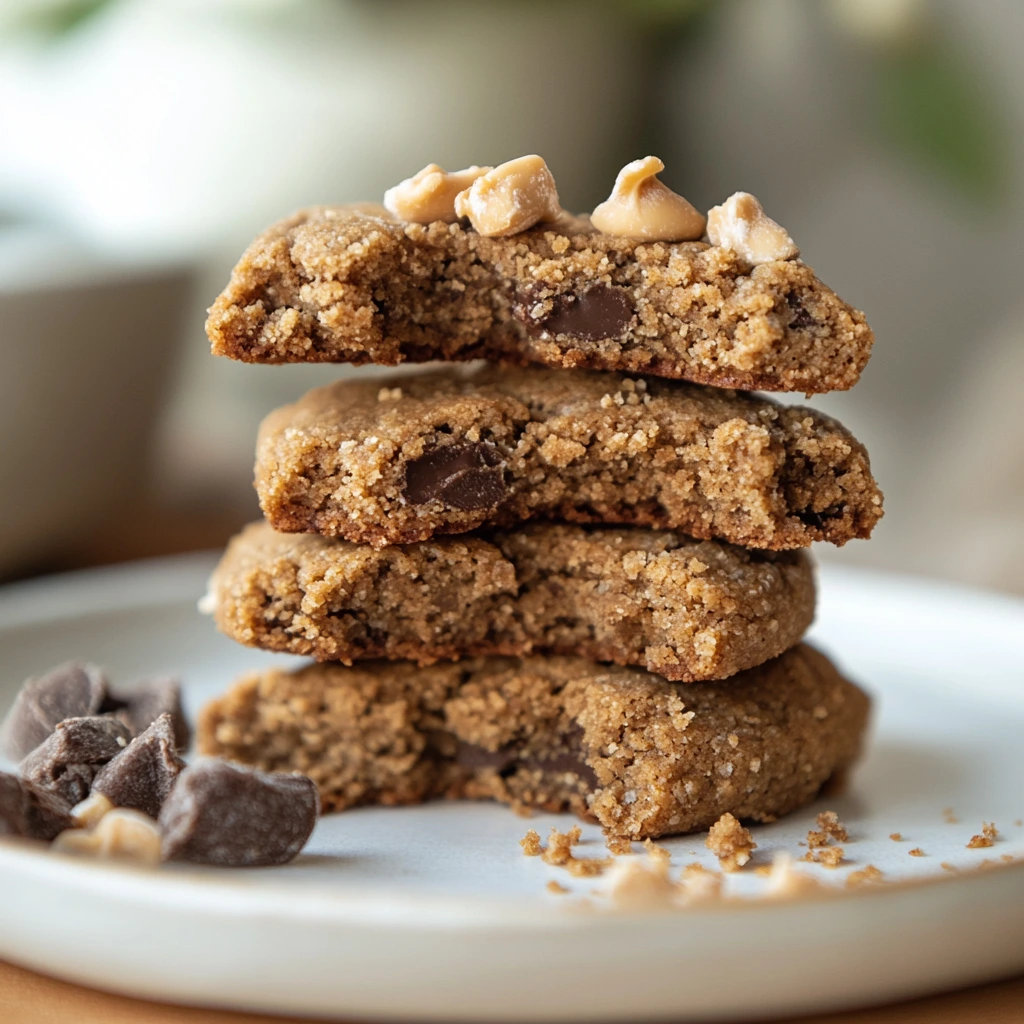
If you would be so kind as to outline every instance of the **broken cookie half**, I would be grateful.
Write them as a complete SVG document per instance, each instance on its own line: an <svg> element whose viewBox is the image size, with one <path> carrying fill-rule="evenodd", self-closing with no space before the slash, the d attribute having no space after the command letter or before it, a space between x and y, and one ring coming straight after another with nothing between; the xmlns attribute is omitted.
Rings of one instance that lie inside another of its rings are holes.
<svg viewBox="0 0 1024 1024"><path fill-rule="evenodd" d="M558 213L554 199L520 231L492 236L475 229L470 218L417 223L400 220L385 208L366 204L307 209L267 230L248 247L209 313L207 329L213 353L252 363L326 362L393 365L439 359L461 361L483 358L506 363L614 370L683 379L721 387L814 393L848 389L856 383L870 355L874 335L860 312L843 301L795 256L796 247L764 244L765 224L741 220L746 207L728 208L729 231L716 221L718 246L702 240L663 241L647 223L633 237L597 231L594 222L617 226L630 211L615 193L595 214L595 221ZM473 214L470 200L499 168L474 182L460 208ZM692 210L695 225L704 218Z"/></svg>
<svg viewBox="0 0 1024 1024"><path fill-rule="evenodd" d="M842 677L821 653L799 644L781 656L723 682L678 686L650 673L563 657L478 658L420 668L405 662L312 665L294 672L273 669L246 677L202 712L197 738L202 752L266 770L303 772L317 784L325 811L367 804L413 804L435 797L489 799L551 811L570 810L618 834L637 839L706 829L727 812L739 818L765 822L809 802L831 775L856 760L868 719L869 697Z"/></svg>

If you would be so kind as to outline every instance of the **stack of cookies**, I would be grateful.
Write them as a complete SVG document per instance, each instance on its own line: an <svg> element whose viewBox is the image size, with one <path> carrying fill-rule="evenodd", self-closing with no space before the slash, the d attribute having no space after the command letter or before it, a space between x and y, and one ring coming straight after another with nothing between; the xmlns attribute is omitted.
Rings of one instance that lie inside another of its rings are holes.
<svg viewBox="0 0 1024 1024"><path fill-rule="evenodd" d="M782 406L751 391L824 392L853 386L868 358L873 337L862 316L817 280L786 232L742 192L704 216L657 179L663 164L652 156L623 168L608 199L586 218L564 212L545 161L535 156L449 174L433 164L385 194L385 205L310 209L272 228L252 244L212 308L207 326L214 352L251 363L489 361L380 380L341 380L269 415L259 433L255 481L265 519L234 538L212 578L207 604L222 632L246 645L312 657L316 664L249 675L205 709L199 726L202 751L269 770L297 770L314 778L327 811L371 803L406 804L437 797L493 798L519 806L574 811L618 835L639 839L706 828L723 814L768 821L807 802L858 754L869 701L819 653L799 642L813 617L816 589L807 546L869 536L883 509L864 448L836 421L806 408Z"/></svg>

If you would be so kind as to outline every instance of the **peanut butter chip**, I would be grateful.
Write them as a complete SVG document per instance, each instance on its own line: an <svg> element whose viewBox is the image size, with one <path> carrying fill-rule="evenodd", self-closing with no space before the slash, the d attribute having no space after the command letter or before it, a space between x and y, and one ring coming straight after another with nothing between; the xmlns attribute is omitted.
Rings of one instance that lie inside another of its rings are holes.
<svg viewBox="0 0 1024 1024"><path fill-rule="evenodd" d="M384 206L402 221L425 224L440 221L451 223L457 220L459 216L455 209L455 199L458 194L471 186L474 181L492 168L473 166L462 170L449 173L436 164L429 164L412 177L387 190L384 196Z"/></svg>
<svg viewBox="0 0 1024 1024"><path fill-rule="evenodd" d="M77 827L90 829L95 827L104 816L114 809L114 804L105 796L101 793L94 792L83 801L77 804L70 812L72 820Z"/></svg>
<svg viewBox="0 0 1024 1024"><path fill-rule="evenodd" d="M705 219L686 199L672 191L657 178L657 174L664 170L664 163L657 157L649 156L627 164L618 174L611 194L607 200L596 208L591 216L592 225L603 233L624 237L656 241L686 241L700 238L705 228Z"/></svg>
<svg viewBox="0 0 1024 1024"><path fill-rule="evenodd" d="M92 830L77 829L63 832L54 839L53 847L55 851L107 859L125 859L151 865L157 865L161 859L161 834L157 823L139 812L122 809L116 809L104 814Z"/></svg>
<svg viewBox="0 0 1024 1024"><path fill-rule="evenodd" d="M461 217L467 217L475 230L480 234L490 237L502 237L517 234L543 221L557 221L563 216L554 179L544 160L536 155L528 155L505 163L479 176L455 198L455 211Z"/></svg>
<svg viewBox="0 0 1024 1024"><path fill-rule="evenodd" d="M711 244L732 250L748 262L755 265L776 261L790 260L799 256L799 249L786 231L777 223L766 215L759 201L749 193L737 192L722 204L711 209L708 214L707 231Z"/></svg>

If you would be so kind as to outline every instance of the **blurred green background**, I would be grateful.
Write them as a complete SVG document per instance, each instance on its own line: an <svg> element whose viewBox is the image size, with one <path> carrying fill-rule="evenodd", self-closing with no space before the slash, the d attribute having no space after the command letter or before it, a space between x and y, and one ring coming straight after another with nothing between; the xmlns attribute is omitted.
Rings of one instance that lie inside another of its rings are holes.
<svg viewBox="0 0 1024 1024"><path fill-rule="evenodd" d="M0 7L0 475L0 576L219 544L235 525L257 514L250 484L255 425L266 412L319 382L354 371L344 367L249 367L212 359L206 349L202 316L245 244L262 227L305 204L381 198L384 189L432 161L453 168L539 151L549 161L565 207L585 212L605 198L622 163L650 152L666 161L665 181L704 210L739 189L753 192L797 240L805 260L846 299L866 311L877 336L875 353L859 387L812 403L839 416L866 444L887 497L887 516L872 541L819 556L1024 591L1024 417L1016 391L1024 376L1021 149L1024 144L1024 4L1013 0L69 0L6 0Z"/></svg>

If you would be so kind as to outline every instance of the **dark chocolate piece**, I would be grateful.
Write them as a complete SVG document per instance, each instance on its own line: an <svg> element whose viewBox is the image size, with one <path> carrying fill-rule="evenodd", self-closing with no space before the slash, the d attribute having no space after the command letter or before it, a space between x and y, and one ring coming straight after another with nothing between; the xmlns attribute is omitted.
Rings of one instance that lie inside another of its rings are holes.
<svg viewBox="0 0 1024 1024"><path fill-rule="evenodd" d="M831 519L837 518L843 515L843 509L840 507L830 507L819 512L809 509L802 510L795 513L795 517L808 526L813 528L822 529L827 521Z"/></svg>
<svg viewBox="0 0 1024 1024"><path fill-rule="evenodd" d="M481 746L457 739L455 762L460 766L471 770L484 769L493 769L500 773L514 766L517 762L517 754L510 748L503 748L497 751L490 751Z"/></svg>
<svg viewBox="0 0 1024 1024"><path fill-rule="evenodd" d="M191 733L181 705L180 682L176 677L164 676L144 680L129 689L111 688L102 708L104 712L111 712L129 727L135 736L141 735L164 713L170 714L173 724L174 740L178 750L186 751L191 741Z"/></svg>
<svg viewBox="0 0 1024 1024"><path fill-rule="evenodd" d="M185 767L185 763L177 754L172 717L169 713L163 713L146 729L97 773L91 789L105 796L117 807L133 809L156 818L177 777Z"/></svg>
<svg viewBox="0 0 1024 1024"><path fill-rule="evenodd" d="M13 835L49 841L61 832L73 827L68 806L52 795L38 790L16 776L8 773L0 773L0 835Z"/></svg>
<svg viewBox="0 0 1024 1024"><path fill-rule="evenodd" d="M19 770L24 780L38 790L50 793L72 806L85 799L89 794L94 779L100 768L124 750L131 740L131 733L124 724L109 716L69 718L59 724L51 735L20 763Z"/></svg>
<svg viewBox="0 0 1024 1024"><path fill-rule="evenodd" d="M788 305L793 312L789 325L790 330L798 330L805 329L815 324L815 319L807 310L799 298L795 293L790 293L786 300Z"/></svg>
<svg viewBox="0 0 1024 1024"><path fill-rule="evenodd" d="M11 708L0 727L0 754L14 761L21 761L52 734L58 723L66 719L94 715L99 711L106 692L106 680L101 670L92 665L70 662L53 669L41 677L31 678L24 683Z"/></svg>
<svg viewBox="0 0 1024 1024"><path fill-rule="evenodd" d="M567 751L549 758L539 759L527 759L522 762L524 767L539 770L553 774L575 773L591 792L599 787L599 783L596 774L593 769L582 760L577 754Z"/></svg>
<svg viewBox="0 0 1024 1024"><path fill-rule="evenodd" d="M163 859L234 867L279 865L288 862L299 853L311 834L319 812L319 798L315 784L306 776L298 774L267 773L208 758L190 765L179 775L158 817L163 833Z"/></svg>
<svg viewBox="0 0 1024 1024"><path fill-rule="evenodd" d="M436 499L453 508L466 511L496 506L505 497L504 464L499 450L490 442L477 442L468 444L457 444L435 449L406 464L404 497L413 504L423 504Z"/></svg>
<svg viewBox="0 0 1024 1024"><path fill-rule="evenodd" d="M589 342L621 337L630 326L635 315L633 302L628 291L620 287L598 284L578 296L560 295L553 300L552 311L537 325L544 331L553 335L563 335Z"/></svg>
<svg viewBox="0 0 1024 1024"><path fill-rule="evenodd" d="M582 758L579 748L583 730L577 727L564 738L566 748L547 758L523 757L521 753L511 746L501 748L497 751L490 751L483 747L456 738L455 760L458 765L472 770L483 769L492 769L500 774L512 772L518 767L555 774L575 773L591 791L599 787L596 773Z"/></svg>

